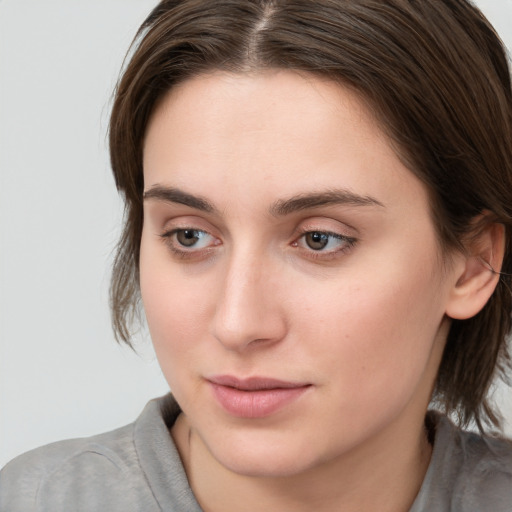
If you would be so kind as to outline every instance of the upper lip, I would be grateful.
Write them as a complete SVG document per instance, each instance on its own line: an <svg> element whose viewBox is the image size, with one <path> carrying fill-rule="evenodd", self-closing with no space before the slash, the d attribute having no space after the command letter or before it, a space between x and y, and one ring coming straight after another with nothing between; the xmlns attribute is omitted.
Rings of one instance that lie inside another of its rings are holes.
<svg viewBox="0 0 512 512"><path fill-rule="evenodd" d="M207 378L208 381L214 384L230 387L244 391L248 391L276 389L288 389L308 386L308 383L300 382L291 382L272 378L255 376L247 378L240 378L229 375L220 375Z"/></svg>

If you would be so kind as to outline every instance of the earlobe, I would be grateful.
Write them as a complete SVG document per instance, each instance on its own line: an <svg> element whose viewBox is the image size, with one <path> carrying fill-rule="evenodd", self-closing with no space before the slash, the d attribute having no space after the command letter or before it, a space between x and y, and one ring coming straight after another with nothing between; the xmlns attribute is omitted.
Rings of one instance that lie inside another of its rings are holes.
<svg viewBox="0 0 512 512"><path fill-rule="evenodd" d="M459 264L455 265L455 283L452 288L446 310L446 314L451 318L461 320L473 317L483 308L493 293L498 283L504 254L505 240L505 233L503 225L494 223L486 225L468 244L466 253L462 255Z"/></svg>

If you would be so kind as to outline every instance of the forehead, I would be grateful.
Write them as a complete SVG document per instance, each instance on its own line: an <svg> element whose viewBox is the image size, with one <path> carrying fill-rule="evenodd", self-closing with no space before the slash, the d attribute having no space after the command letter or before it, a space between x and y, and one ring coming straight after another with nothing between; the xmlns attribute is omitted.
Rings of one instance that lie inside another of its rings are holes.
<svg viewBox="0 0 512 512"><path fill-rule="evenodd" d="M228 134L222 131L231 129L238 134L239 127L249 131L265 129L284 130L290 122L295 124L294 135L300 135L299 130L303 127L302 136L314 136L314 128L328 128L326 121L341 120L349 112L352 126L358 119L357 134L364 137L364 132L372 136L384 136L377 123L358 92L333 81L304 72L281 70L268 70L241 74L235 74L218 71L197 76L175 86L160 99L149 122L146 136L158 119L179 123L181 134L188 137L190 129L197 133L213 128L211 135ZM285 140L286 132L281 131L281 141ZM311 122L304 125L304 118Z"/></svg>
<svg viewBox="0 0 512 512"><path fill-rule="evenodd" d="M309 75L288 71L270 71L258 73L237 75L218 72L193 78L172 89L159 103L148 125L144 148L144 172L146 189L155 184L171 184L182 188L193 182L212 192L218 183L223 183L224 194L230 192L232 197L244 197L249 187L253 197L270 189L292 195L315 189L324 189L329 186L346 188L358 193L375 197L377 193L391 201L402 195L402 187L415 186L417 194L424 195L425 189L400 160L380 126L363 100L353 91L336 83Z"/></svg>

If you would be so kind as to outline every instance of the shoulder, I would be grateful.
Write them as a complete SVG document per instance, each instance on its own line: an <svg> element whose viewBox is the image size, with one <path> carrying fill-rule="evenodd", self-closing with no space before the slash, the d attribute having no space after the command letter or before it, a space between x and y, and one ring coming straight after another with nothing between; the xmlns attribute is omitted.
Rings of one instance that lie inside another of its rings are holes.
<svg viewBox="0 0 512 512"><path fill-rule="evenodd" d="M413 511L435 510L455 512L489 510L496 512L512 512L512 441L496 438L458 429L447 417L435 414L435 438L433 454L427 474Z"/></svg>
<svg viewBox="0 0 512 512"><path fill-rule="evenodd" d="M458 480L458 489L460 489L460 502L469 510L483 510L488 509L497 512L512 512L512 441L459 430L455 430L453 435L454 447L454 453L460 461Z"/></svg>
<svg viewBox="0 0 512 512"><path fill-rule="evenodd" d="M51 503L57 509L59 503L69 501L70 497L84 493L102 493L106 486L125 487L128 475L136 464L136 456L132 439L133 426L129 425L111 432L88 438L63 441L51 444L28 452L16 458L4 467L0 473L0 511L29 511L43 509ZM39 505L45 503L44 507Z"/></svg>
<svg viewBox="0 0 512 512"><path fill-rule="evenodd" d="M129 512L143 510L147 512L160 509L155 499L154 486L160 482L163 464L167 464L166 471L178 473L183 472L180 460L169 433L167 422L171 424L179 413L179 408L171 396L171 395L150 401L134 423L110 432L87 438L68 440L55 443L30 451L16 458L6 465L0 473L0 512L57 512L101 510ZM186 486L182 478L181 488L170 493L168 482L161 486L162 494L166 493L165 500L172 502L176 495L182 494Z"/></svg>

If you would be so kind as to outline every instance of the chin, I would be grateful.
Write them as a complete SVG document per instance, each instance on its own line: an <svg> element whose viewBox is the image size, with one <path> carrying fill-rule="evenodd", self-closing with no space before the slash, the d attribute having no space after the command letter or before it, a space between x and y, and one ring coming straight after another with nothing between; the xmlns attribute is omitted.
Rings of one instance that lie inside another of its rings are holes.
<svg viewBox="0 0 512 512"><path fill-rule="evenodd" d="M254 478L283 478L295 476L302 473L315 466L313 462L310 465L305 462L301 455L294 453L289 457L273 450L273 453L264 458L259 454L253 457L227 456L220 454L217 460L228 470L239 475Z"/></svg>
<svg viewBox="0 0 512 512"><path fill-rule="evenodd" d="M225 437L226 441L222 443L212 442L212 448L207 444L208 450L219 463L231 472L245 476L264 478L288 477L303 473L315 466L322 463L322 457L316 456L311 441L293 439L293 435L288 435L284 440L282 435L274 436L270 434L266 436L259 433L259 435L245 436L230 435Z"/></svg>

